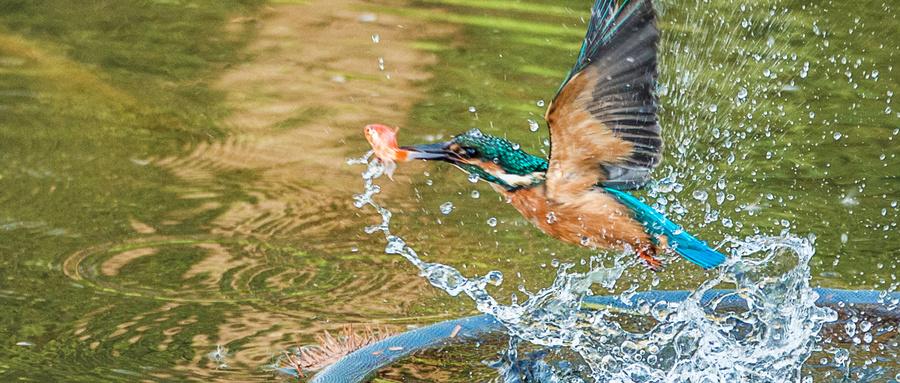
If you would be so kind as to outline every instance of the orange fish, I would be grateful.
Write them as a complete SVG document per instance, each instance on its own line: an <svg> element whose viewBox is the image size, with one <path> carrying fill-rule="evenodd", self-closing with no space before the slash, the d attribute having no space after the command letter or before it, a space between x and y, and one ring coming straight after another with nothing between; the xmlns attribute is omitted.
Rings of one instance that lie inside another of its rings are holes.
<svg viewBox="0 0 900 383"><path fill-rule="evenodd" d="M413 148L407 147L400 147L397 142L397 133L400 128L393 128L379 124L369 124L364 129L367 140L373 148L375 155L384 165L384 171L392 180L392 175L396 167L396 162L406 162L414 160L433 160L443 158L444 154L440 151L433 151L423 150L422 147Z"/></svg>
<svg viewBox="0 0 900 383"><path fill-rule="evenodd" d="M397 141L397 134L399 128L391 128L385 125L377 124L371 124L364 127L365 136L372 147L377 158L383 162L385 168L385 172L392 180L392 175L396 167L396 162L404 162L409 160L409 152L399 147Z"/></svg>

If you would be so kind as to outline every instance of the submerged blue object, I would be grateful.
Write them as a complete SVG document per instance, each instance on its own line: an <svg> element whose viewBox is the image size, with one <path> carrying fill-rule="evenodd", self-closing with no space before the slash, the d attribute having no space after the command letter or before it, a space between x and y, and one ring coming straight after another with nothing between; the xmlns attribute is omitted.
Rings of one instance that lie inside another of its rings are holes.
<svg viewBox="0 0 900 383"><path fill-rule="evenodd" d="M465 339L478 338L489 333L501 331L504 327L490 315L481 315L442 322L422 328L402 333L364 347L345 356L335 363L325 368L314 376L308 383L337 383L360 382L366 381L375 371L415 352L439 346L452 339ZM290 375L299 376L295 370L288 368L279 368L279 372Z"/></svg>
<svg viewBox="0 0 900 383"><path fill-rule="evenodd" d="M382 368L402 358L417 352L445 345L455 339L479 339L489 334L505 332L505 327L488 314L442 322L393 336L350 353L315 375L309 383L349 383L364 382ZM900 293L887 293L870 290L849 290L814 288L819 297L814 304L821 307L828 307L843 313L858 311L888 320L900 320ZM616 296L589 296L583 300L584 309L606 309L640 316L640 306L645 303L655 304L659 302L681 302L691 296L691 291L647 291L635 293L627 302ZM747 309L747 302L732 290L709 290L699 299L704 307L717 299L716 309L720 311ZM295 376L299 375L292 368L279 368L279 372Z"/></svg>
<svg viewBox="0 0 900 383"><path fill-rule="evenodd" d="M649 233L656 235L664 235L668 238L669 244L677 253L686 259L706 269L713 268L723 263L726 257L690 234L662 214L633 196L625 192L611 188L603 188L609 193L615 196L617 200L628 207L633 213L635 219L643 224Z"/></svg>

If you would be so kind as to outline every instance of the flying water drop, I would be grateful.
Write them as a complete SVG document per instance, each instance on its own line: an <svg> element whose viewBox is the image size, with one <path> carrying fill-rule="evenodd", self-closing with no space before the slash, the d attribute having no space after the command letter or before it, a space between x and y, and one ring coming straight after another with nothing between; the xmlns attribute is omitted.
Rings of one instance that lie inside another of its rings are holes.
<svg viewBox="0 0 900 383"><path fill-rule="evenodd" d="M706 191L702 190L694 190L692 194L693 198L697 200L702 202L707 200L708 198L708 194Z"/></svg>
<svg viewBox="0 0 900 383"><path fill-rule="evenodd" d="M445 215L449 215L453 210L454 206L452 202L446 202L442 204L441 204L439 208L441 213Z"/></svg>

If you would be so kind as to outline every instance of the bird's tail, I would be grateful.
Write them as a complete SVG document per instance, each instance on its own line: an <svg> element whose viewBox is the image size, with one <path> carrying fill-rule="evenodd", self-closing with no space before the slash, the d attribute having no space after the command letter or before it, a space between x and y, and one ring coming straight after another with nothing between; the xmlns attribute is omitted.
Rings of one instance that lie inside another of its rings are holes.
<svg viewBox="0 0 900 383"><path fill-rule="evenodd" d="M679 226L651 207L629 194L612 188L605 188L605 190L614 196L620 202L627 206L634 213L634 218L643 224L649 233L656 235L664 235L668 238L669 244L677 253L686 259L706 269L713 268L725 262L725 256L708 246L703 242L688 233Z"/></svg>

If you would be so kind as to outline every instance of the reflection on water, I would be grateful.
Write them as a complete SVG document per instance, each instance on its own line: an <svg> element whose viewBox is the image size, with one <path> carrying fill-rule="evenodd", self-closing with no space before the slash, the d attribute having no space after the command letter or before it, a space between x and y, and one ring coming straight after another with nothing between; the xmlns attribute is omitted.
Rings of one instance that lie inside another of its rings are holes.
<svg viewBox="0 0 900 383"><path fill-rule="evenodd" d="M51 140L70 138L59 131L46 135L47 143L29 143L40 137L15 135L29 128L24 116L49 115L60 128L77 125L67 107L55 98L23 97L42 94L29 88L2 94L3 102L13 99L18 113L4 119L4 136L18 141L18 150L5 151L0 181L16 182L18 194L4 193L1 199L17 203L0 214L5 241L3 300L17 307L14 315L4 315L10 346L1 350L0 377L46 380L140 379L241 381L272 378L264 368L286 349L309 342L326 329L340 329L345 323L406 322L441 317L409 312L423 298L422 285L413 275L395 272L397 261L370 252L371 245L356 239L357 219L347 198L350 173L340 165L349 145L359 145L356 134L369 115L400 122L421 91L411 84L428 76L421 68L434 58L408 46L414 40L442 31L385 14L359 21L364 12L351 1L246 8L224 5L199 10L227 34L248 36L238 59L224 66L204 57L224 69L206 81L223 96L222 107L228 111L215 128L228 134L215 140L193 132L173 134L140 131L120 148L116 136L90 131L91 138L110 146L107 151L87 152L81 146L54 148ZM172 105L145 105L142 96L154 97L154 86L134 92L116 81L111 85L81 64L52 56L15 38L1 45L4 69L22 77L20 83L5 81L3 86L41 86L39 81L62 82L55 94L63 100L84 87L95 88L86 104L69 107L88 111L82 119L109 103L114 108L168 108L190 120L194 116L178 107L195 108L197 100L178 100ZM104 117L121 129L144 117L106 111ZM179 5L156 5L145 12L186 11ZM161 84L177 92L190 92L197 84ZM392 63L382 71L375 63L379 55ZM62 210L60 215L28 211L32 209ZM92 28L66 18L70 28ZM177 124L182 116L166 116L162 121ZM374 46L370 37L377 32L384 40ZM42 102L60 102L45 110L37 107ZM15 9L26 14L34 10L23 4ZM63 164L73 155L77 170ZM40 31L45 20L33 20ZM196 114L219 112L201 108ZM202 132L208 126L187 127Z"/></svg>
<svg viewBox="0 0 900 383"><path fill-rule="evenodd" d="M385 323L398 328L468 314L469 304L439 295L402 260L382 253L382 245L359 230L378 221L351 206L357 171L343 160L366 147L360 129L372 121L403 127L400 139L419 142L461 132L473 126L517 141L535 154L545 150L546 129L528 122L541 120L544 104L575 57L588 1L514 2L451 0L364 3L350 0L264 3L260 0L210 2L103 0L84 7L54 0L43 2L12 1L0 4L0 303L5 309L0 318L0 380L69 381L201 380L240 381L271 379L265 367L288 348L315 342L315 335L351 324ZM814 4L786 1L663 3L663 85L668 156L651 197L662 208L712 242L729 235L815 233L818 253L811 261L813 285L896 290L898 190L896 71L889 69L898 44L876 36L897 34L896 8L885 2ZM501 269L507 281L491 293L506 298L521 284L529 290L546 286L555 278L551 259L577 263L586 254L540 235L482 185L473 185L446 167L425 168L410 163L381 194L395 210L396 233L417 244L422 257L454 267L469 276ZM865 329L860 317L850 336L845 328L810 359L829 365L840 358L854 377L897 360L896 336ZM687 288L713 276L672 261L668 271L654 276L635 268L624 270L619 288ZM423 379L468 381L485 370L456 372L425 355L420 363L397 367ZM869 344L864 332L886 341ZM455 207L446 215L440 210L447 201Z"/></svg>

